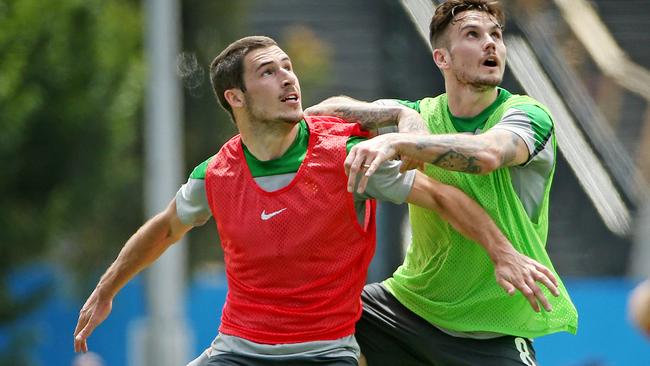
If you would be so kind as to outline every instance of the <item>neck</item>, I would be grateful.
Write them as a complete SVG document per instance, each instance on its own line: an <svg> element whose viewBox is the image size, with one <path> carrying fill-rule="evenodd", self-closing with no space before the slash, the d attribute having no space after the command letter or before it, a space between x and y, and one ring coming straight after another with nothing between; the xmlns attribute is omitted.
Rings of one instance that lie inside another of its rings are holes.
<svg viewBox="0 0 650 366"><path fill-rule="evenodd" d="M252 155L261 161L266 161L280 158L288 149L294 141L297 135L299 128L299 123L293 123L277 121L273 121L257 122L243 121L237 123L242 141Z"/></svg>
<svg viewBox="0 0 650 366"><path fill-rule="evenodd" d="M446 91L449 108L453 116L457 117L466 118L475 117L492 104L498 96L498 92L496 87L478 87L470 85L450 85L446 82Z"/></svg>

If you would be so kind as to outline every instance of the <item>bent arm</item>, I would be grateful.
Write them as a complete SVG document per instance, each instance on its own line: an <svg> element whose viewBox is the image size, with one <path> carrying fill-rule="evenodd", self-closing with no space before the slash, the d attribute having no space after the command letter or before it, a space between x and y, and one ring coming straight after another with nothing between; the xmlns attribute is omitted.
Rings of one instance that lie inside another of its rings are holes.
<svg viewBox="0 0 650 366"><path fill-rule="evenodd" d="M407 198L407 202L433 210L452 225L458 232L482 246L494 264L496 280L501 287L510 295L514 294L516 288L520 290L535 311L540 312L539 302L548 311L552 311L552 307L536 282L541 282L553 295L558 296L557 281L552 271L536 261L516 251L511 244L484 209L462 191L457 188L441 183L429 178L420 172L416 173L412 189Z"/></svg>
<svg viewBox="0 0 650 366"><path fill-rule="evenodd" d="M380 143L389 145L397 155L428 162L447 170L478 174L487 174L499 168L524 164L529 158L528 148L522 138L510 131L501 129L494 129L480 135L458 134L424 135L400 134L388 134L379 137L385 139ZM360 148L367 147L363 144ZM369 146L372 150L375 146ZM380 144L379 140L376 144Z"/></svg>
<svg viewBox="0 0 650 366"><path fill-rule="evenodd" d="M106 271L80 311L80 316L74 334L74 344L75 352L88 352L86 340L98 325L105 320L111 310L113 298L124 285L138 273L157 259L168 247L182 238L192 227L181 222L176 212L175 200L172 200L166 209L149 220L132 235L121 250L117 258Z"/></svg>
<svg viewBox="0 0 650 366"><path fill-rule="evenodd" d="M426 176L418 170L415 177L411 191L407 198L407 202L435 211L446 221L450 223L454 228L464 236L480 244L486 251L493 262L497 263L503 253L514 251L512 245L499 229L491 218L479 204L458 188L441 183Z"/></svg>
<svg viewBox="0 0 650 366"><path fill-rule="evenodd" d="M390 105L364 102L345 96L335 96L327 99L320 103L305 110L305 115L326 115L338 117L350 122L359 124L364 130L376 130L382 127L397 125L399 131L404 133L425 134L429 133L424 121L417 111L406 107L396 103Z"/></svg>

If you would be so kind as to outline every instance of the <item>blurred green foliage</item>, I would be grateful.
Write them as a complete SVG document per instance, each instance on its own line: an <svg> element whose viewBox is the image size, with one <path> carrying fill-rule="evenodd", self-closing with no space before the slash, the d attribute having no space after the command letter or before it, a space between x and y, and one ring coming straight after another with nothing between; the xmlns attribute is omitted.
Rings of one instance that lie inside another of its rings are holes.
<svg viewBox="0 0 650 366"><path fill-rule="evenodd" d="M144 68L142 46L142 18L140 2L128 0L103 1L99 0L1 0L0 5L0 144L0 192L0 326L6 327L36 304L48 289L42 288L18 297L8 289L8 275L21 266L48 258L60 261L88 282L96 282L96 276L89 276L116 254L116 250L141 219L140 196L140 123L142 112ZM27 364L15 359L13 364ZM15 356L22 353L18 350L12 350Z"/></svg>
<svg viewBox="0 0 650 366"><path fill-rule="evenodd" d="M19 296L11 291L7 277L17 269L32 263L53 262L70 271L77 300L85 298L127 239L143 223L142 162L142 137L146 68L143 46L144 20L141 0L0 0L0 175L0 327L11 329L16 320L39 304L50 293L46 285ZM232 41L250 34L245 31L252 1L221 1L179 0L182 13L183 39L178 72L184 87L185 174L217 151L237 131L228 114L219 107L210 86L209 65L212 59ZM313 34L301 28L301 33L311 37L292 37L289 31L279 40L292 56L304 87L326 83L331 50ZM208 223L190 234L190 269L204 263L219 263L222 256L214 223ZM15 331L10 358L14 364L28 364L28 348L34 337Z"/></svg>
<svg viewBox="0 0 650 366"><path fill-rule="evenodd" d="M0 191L3 197L0 202L0 326L14 336L0 353L0 360L9 360L10 364L29 365L29 347L34 339L21 330L13 328L16 320L38 305L50 293L46 285L19 296L10 289L8 277L17 269L30 263L53 262L69 270L75 282L71 287L79 300L85 298L126 240L143 222L142 197L142 137L146 66L143 41L144 24L142 0L0 0L0 147ZM234 127L224 112L220 112L210 89L207 68L212 57L236 37L235 25L246 5L235 2L181 1L184 31L184 49L198 57L203 74L186 88L188 176L192 167L216 151L223 141L234 133ZM210 249L192 250L192 258L198 258L218 246L213 225L206 225Z"/></svg>

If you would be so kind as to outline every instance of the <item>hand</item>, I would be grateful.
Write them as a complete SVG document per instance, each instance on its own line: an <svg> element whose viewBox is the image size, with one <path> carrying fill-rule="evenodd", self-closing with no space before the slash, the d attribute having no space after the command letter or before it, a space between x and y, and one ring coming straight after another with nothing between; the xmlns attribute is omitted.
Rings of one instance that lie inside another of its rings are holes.
<svg viewBox="0 0 650 366"><path fill-rule="evenodd" d="M646 280L635 287L631 293L628 300L628 314L637 328L650 337L650 280Z"/></svg>
<svg viewBox="0 0 650 366"><path fill-rule="evenodd" d="M378 168L384 162L397 157L397 151L393 146L392 142L397 134L393 133L378 136L368 140L360 142L351 149L344 163L345 170L348 177L348 191L353 193L357 179L357 175L362 171L366 171L359 179L357 190L358 193L363 193L367 185L368 179Z"/></svg>
<svg viewBox="0 0 650 366"><path fill-rule="evenodd" d="M553 295L557 297L560 293L557 287L557 280L550 270L536 261L513 250L500 256L498 261L495 262L495 275L498 283L509 295L513 295L517 289L526 297L532 307L536 312L540 311L539 303L541 303L546 311L552 311L552 307L545 295L537 284L539 282L546 286Z"/></svg>
<svg viewBox="0 0 650 366"><path fill-rule="evenodd" d="M101 300L97 289L95 289L81 309L77 325L74 332L74 348L75 352L87 352L88 348L86 340L91 335L95 328L105 320L111 312L112 306L112 300Z"/></svg>

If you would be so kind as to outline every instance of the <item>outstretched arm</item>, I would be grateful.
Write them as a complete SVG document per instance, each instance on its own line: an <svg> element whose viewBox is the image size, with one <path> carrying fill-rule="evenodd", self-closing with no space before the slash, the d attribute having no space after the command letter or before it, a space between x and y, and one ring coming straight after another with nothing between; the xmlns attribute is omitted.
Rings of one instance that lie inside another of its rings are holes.
<svg viewBox="0 0 650 366"><path fill-rule="evenodd" d="M102 276L98 284L81 309L77 325L74 332L74 346L75 352L88 352L87 339L98 325L102 323L108 316L112 307L112 300L120 289L139 272L157 259L170 245L179 240L193 227L182 223L177 216L175 200L172 200L165 210L149 220L127 241L116 259Z"/></svg>
<svg viewBox="0 0 650 366"><path fill-rule="evenodd" d="M494 264L496 280L501 287L511 296L517 289L526 297L535 311L540 312L539 302L549 312L553 308L536 282L539 282L548 288L554 296L559 296L556 278L550 270L536 261L516 251L494 222L481 206L459 189L436 181L417 171L411 192L407 198L407 202L435 211L459 232L466 237L478 243L483 247Z"/></svg>

